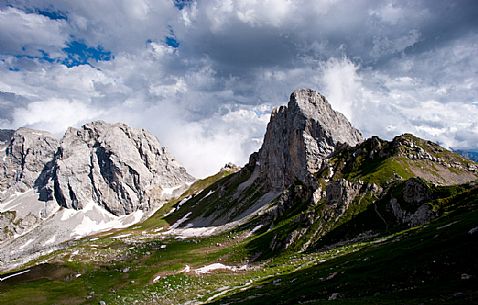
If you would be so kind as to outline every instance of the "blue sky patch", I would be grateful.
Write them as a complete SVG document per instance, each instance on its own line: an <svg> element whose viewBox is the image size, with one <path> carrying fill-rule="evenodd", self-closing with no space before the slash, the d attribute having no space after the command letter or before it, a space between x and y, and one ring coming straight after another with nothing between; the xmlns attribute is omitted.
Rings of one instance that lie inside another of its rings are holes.
<svg viewBox="0 0 478 305"><path fill-rule="evenodd" d="M178 48L180 44L176 39L174 36L167 36L165 39L165 41L166 45L167 45L174 48Z"/></svg>
<svg viewBox="0 0 478 305"><path fill-rule="evenodd" d="M70 41L67 45L63 50L68 56L61 62L68 67L72 67L87 64L92 60L97 61L110 61L113 57L111 52L103 49L101 46L94 47L90 47L81 41Z"/></svg>
<svg viewBox="0 0 478 305"><path fill-rule="evenodd" d="M114 58L111 51L104 50L101 46L91 47L82 41L75 41L77 40L68 42L66 47L62 49L67 55L64 57L51 57L49 53L41 49L37 49L40 55L16 55L15 58L20 58L37 59L44 62L53 63L59 63L64 65L70 68L81 65L91 65L91 61L108 61ZM21 50L26 51L25 46Z"/></svg>
<svg viewBox="0 0 478 305"><path fill-rule="evenodd" d="M66 14L62 12L58 11L50 10L35 9L35 10L36 13L47 17L53 20L66 20L68 19Z"/></svg>
<svg viewBox="0 0 478 305"><path fill-rule="evenodd" d="M37 51L42 55L38 56L27 55L23 55L19 54L14 56L17 58L37 59L44 61L51 63L57 61L57 59L50 57L48 53L45 51L41 49L37 49ZM11 71L18 71L21 69L17 68L10 68ZM22 50L24 51L27 49L24 47L22 47Z"/></svg>
<svg viewBox="0 0 478 305"><path fill-rule="evenodd" d="M194 1L195 0L173 0L173 2L176 8L178 8L180 10L184 9L186 7L191 5Z"/></svg>
<svg viewBox="0 0 478 305"><path fill-rule="evenodd" d="M41 15L53 20L68 20L67 14L63 12L57 10L51 9L30 8L26 8L18 7L11 5L7 5L7 7L10 7L18 9L30 14L32 13Z"/></svg>

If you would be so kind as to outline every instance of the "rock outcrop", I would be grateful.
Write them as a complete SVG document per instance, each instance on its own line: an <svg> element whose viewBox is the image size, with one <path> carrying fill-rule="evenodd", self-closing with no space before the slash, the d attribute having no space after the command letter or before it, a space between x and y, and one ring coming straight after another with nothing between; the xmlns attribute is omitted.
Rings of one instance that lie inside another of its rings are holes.
<svg viewBox="0 0 478 305"><path fill-rule="evenodd" d="M129 214L139 209L144 210L149 210L153 202L169 198L175 190L183 189L190 182L194 180L165 149L153 135L143 129L131 128L123 124L109 124L99 121L83 125L80 129L69 128L61 141L53 162L52 168L47 180L41 187L43 194L47 193L49 198L53 197L63 207L77 209L82 209L88 202L92 201L99 204L113 214L118 215Z"/></svg>
<svg viewBox="0 0 478 305"><path fill-rule="evenodd" d="M4 148L4 156L0 161L2 165L2 172L0 178L0 189L14 191L23 192L33 187L39 176L48 168L58 146L58 141L55 137L48 133L43 131L34 130L27 128L21 128L13 132L7 131L1 133L5 136L1 142L8 143ZM6 139L10 136L9 140Z"/></svg>
<svg viewBox="0 0 478 305"><path fill-rule="evenodd" d="M292 92L288 106L283 106L273 110L270 122L268 125L263 144L257 155L250 159L258 165L261 176L273 190L281 190L297 180L310 184L311 175L320 169L324 160L341 144L346 144L350 146L355 146L363 140L360 132L351 125L344 115L333 110L331 106L321 94L315 91L307 89L303 89Z"/></svg>
<svg viewBox="0 0 478 305"><path fill-rule="evenodd" d="M90 202L99 204L114 215L127 215L139 209L146 211L150 209L154 203L167 199L177 192L185 189L194 179L167 151L152 134L142 129L131 128L123 124L109 124L99 121L83 125L80 129L69 128L60 142L48 132L22 128L15 131L5 130L0 131L0 138L4 155L0 161L2 168L0 179L0 203L17 192L22 193L32 189L36 189L40 201L48 202L54 200L61 206L66 208L81 209Z"/></svg>

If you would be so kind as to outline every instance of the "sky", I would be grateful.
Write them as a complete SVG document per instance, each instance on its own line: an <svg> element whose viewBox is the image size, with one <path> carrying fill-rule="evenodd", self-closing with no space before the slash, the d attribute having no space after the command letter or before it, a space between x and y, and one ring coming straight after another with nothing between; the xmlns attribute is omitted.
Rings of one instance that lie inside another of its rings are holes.
<svg viewBox="0 0 478 305"><path fill-rule="evenodd" d="M228 162L244 165L251 153L259 148L273 107L286 104L292 91L299 88L310 88L319 91L367 137L374 135L387 139L406 132L437 142L446 147L478 148L478 1L403 0L399 1L289 0L105 0L97 1L1 0L0 5L0 128L26 127L48 130L60 138L68 126L78 126L94 120L120 122L150 130L195 177L203 177L215 172Z"/></svg>

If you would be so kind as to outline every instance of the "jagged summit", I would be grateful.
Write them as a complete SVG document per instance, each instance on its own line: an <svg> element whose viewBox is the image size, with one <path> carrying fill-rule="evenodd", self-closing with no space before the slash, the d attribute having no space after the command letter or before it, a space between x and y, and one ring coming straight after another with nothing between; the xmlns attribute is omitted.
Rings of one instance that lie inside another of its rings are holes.
<svg viewBox="0 0 478 305"><path fill-rule="evenodd" d="M282 106L273 110L267 129L262 146L255 161L259 165L260 175L266 179L272 189L280 190L290 184L296 179L307 183L311 175L321 168L323 160L329 156L339 144L354 146L363 141L361 133L353 127L344 115L334 110L324 97L316 91L308 89L301 89L293 92L287 106Z"/></svg>
<svg viewBox="0 0 478 305"><path fill-rule="evenodd" d="M288 105L274 109L260 150L250 156L249 163L239 171L217 182L189 199L185 198L177 212L167 217L170 221L181 220L176 231L180 235L192 236L196 227L201 235L205 227L213 228L242 225L270 227L271 232L267 243L273 251L295 247L300 250L307 248L343 221L347 221L357 213L373 207L378 200L382 200L384 211L397 226L424 223L437 215L428 203L417 200L407 200L429 187L428 183L442 186L473 181L478 177L477 165L433 143L407 134L397 137L391 142L372 137L364 141L359 131L352 126L343 114L336 112L320 93L306 88L292 92ZM394 193L409 190L404 201ZM411 201L417 204L413 207L407 206ZM289 224L281 227L281 221ZM378 217L379 225L383 221Z"/></svg>
<svg viewBox="0 0 478 305"><path fill-rule="evenodd" d="M80 129L69 128L62 139L57 153L53 161L52 173L49 180L44 182L43 188L52 193L57 202L61 205L68 208L81 209L90 201L96 202L115 215L129 214L139 209L149 210L154 202L170 197L175 189L181 189L189 182L195 180L167 151L152 134L142 129L136 129L123 124L109 124L102 121L98 121L83 125Z"/></svg>
<svg viewBox="0 0 478 305"><path fill-rule="evenodd" d="M18 259L36 255L45 249L56 246L66 241L109 229L129 226L148 216L172 197L185 190L195 180L160 144L157 138L143 129L132 128L124 124L111 124L99 121L86 124L79 128L69 128L60 141L47 133L26 128L21 128L14 132L3 150L5 155L0 160L3 171L0 176L0 244L4 252L0 254L0 270L3 264L9 264Z"/></svg>
<svg viewBox="0 0 478 305"><path fill-rule="evenodd" d="M55 201L60 205L67 208L80 209L91 202L98 204L115 215L129 214L139 209L148 211L154 203L168 198L185 188L194 179L159 142L157 138L143 129L136 129L120 123L110 124L103 121L96 121L84 125L78 129L70 126L60 141L48 132L22 127L17 130L2 130L0 134L4 155L0 162L1 166L0 185L1 189L0 202L18 192L22 193L32 189L39 192L39 201Z"/></svg>

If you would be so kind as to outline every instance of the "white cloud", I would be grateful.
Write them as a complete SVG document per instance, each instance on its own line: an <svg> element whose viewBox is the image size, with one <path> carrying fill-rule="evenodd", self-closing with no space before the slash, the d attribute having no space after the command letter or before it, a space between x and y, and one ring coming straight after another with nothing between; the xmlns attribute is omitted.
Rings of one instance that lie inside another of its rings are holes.
<svg viewBox="0 0 478 305"><path fill-rule="evenodd" d="M5 54L17 54L38 56L42 54L38 51L40 49L48 53L56 52L64 46L69 34L66 29L66 23L61 20L52 20L47 17L33 13L25 13L24 11L11 7L0 8L0 37L0 53Z"/></svg>
<svg viewBox="0 0 478 305"><path fill-rule="evenodd" d="M25 108L18 108L14 110L13 115L12 126L17 128L23 126L38 129L47 130L57 135L63 134L67 127L91 121L102 115L101 111L78 101L71 101L53 98L44 101L32 102Z"/></svg>
<svg viewBox="0 0 478 305"><path fill-rule="evenodd" d="M360 77L358 73L358 67L346 58L339 59L335 58L331 58L324 64L323 69L324 93L333 106L336 110L343 113L350 120L354 119L353 114L357 106L357 102L361 97L361 92L360 91L362 87Z"/></svg>
<svg viewBox="0 0 478 305"><path fill-rule="evenodd" d="M454 17L450 7L446 14L425 2L321 1L200 1L180 11L175 8L172 1L110 1L95 1L51 2L47 0L12 1L14 8L0 6L0 10L7 13L8 27L0 27L0 38L8 42L0 51L0 91L5 92L0 98L8 113L0 115L3 128L26 125L59 133L68 125L77 125L89 120L100 119L112 122L120 121L151 130L193 174L200 177L212 173L229 161L242 165L246 162L250 153L259 148L272 106L285 104L292 90L305 87L319 90L367 136L376 135L389 138L407 131L452 146L471 146L477 143L478 128L476 123L478 84L476 76L478 64L477 37L471 30L433 31L449 19L453 25L467 18ZM100 45L113 52L113 60L71 68L59 64L12 56L7 49L16 50L27 41L59 52L70 35L83 40L90 46ZM53 8L66 14L67 20L52 20L35 13L27 14L20 10L27 7ZM179 49L164 45L165 36L172 35L172 30L180 43ZM19 29L19 42L7 39L16 25ZM17 25L38 23L38 29Z"/></svg>

